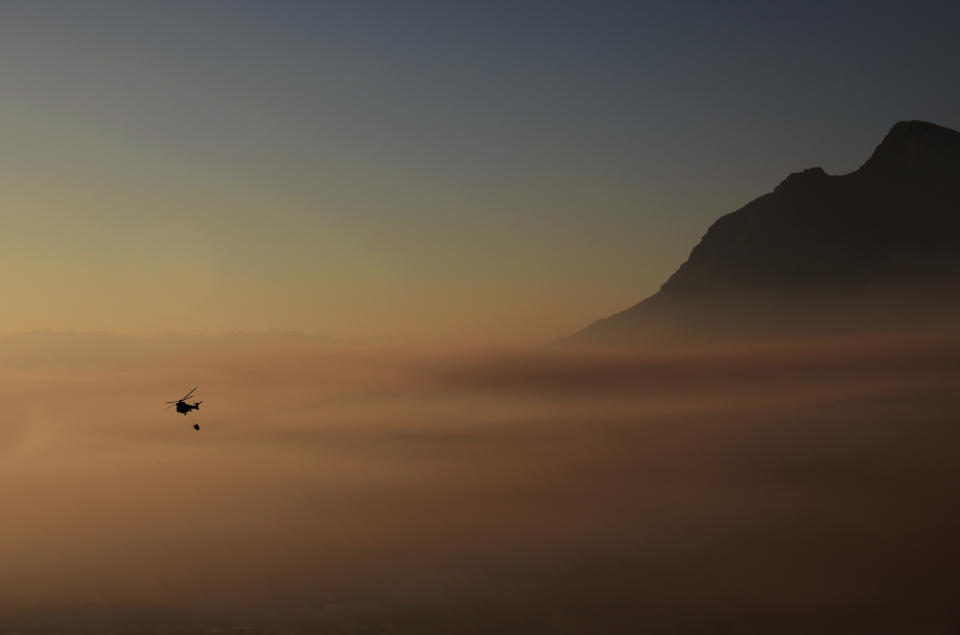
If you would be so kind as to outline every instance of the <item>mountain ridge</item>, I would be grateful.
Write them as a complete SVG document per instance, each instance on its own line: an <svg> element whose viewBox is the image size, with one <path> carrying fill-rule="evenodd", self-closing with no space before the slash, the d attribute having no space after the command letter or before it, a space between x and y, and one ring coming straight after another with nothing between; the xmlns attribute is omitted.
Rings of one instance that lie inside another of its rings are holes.
<svg viewBox="0 0 960 635"><path fill-rule="evenodd" d="M715 220L687 258L653 295L625 310L594 323L558 342L575 345L650 343L674 339L831 331L831 322L835 328L861 328L867 313L879 314L877 325L895 326L910 314L930 317L932 307L942 305L960 276L960 132L917 120L897 122L861 167L845 175L829 175L819 166L792 173L768 193Z"/></svg>

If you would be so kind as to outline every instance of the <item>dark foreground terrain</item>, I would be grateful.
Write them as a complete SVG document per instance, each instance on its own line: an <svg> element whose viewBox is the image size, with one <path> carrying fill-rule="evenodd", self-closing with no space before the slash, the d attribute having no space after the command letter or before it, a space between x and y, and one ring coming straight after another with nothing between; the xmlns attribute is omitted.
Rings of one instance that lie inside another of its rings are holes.
<svg viewBox="0 0 960 635"><path fill-rule="evenodd" d="M932 337L823 341L745 349L599 354L569 352L433 355L250 350L158 359L154 353L97 358L31 354L27 346L0 364L0 388L6 411L0 429L0 633L958 633L957 581L960 558L958 387L960 383L960 340ZM161 405L199 383L201 431Z"/></svg>

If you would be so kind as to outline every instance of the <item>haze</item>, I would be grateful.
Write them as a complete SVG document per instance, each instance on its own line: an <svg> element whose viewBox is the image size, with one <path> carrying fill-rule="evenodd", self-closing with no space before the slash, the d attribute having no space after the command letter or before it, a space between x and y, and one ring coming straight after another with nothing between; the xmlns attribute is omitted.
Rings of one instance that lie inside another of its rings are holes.
<svg viewBox="0 0 960 635"><path fill-rule="evenodd" d="M957 435L951 413L958 373L956 340L898 338L739 349L690 350L669 354L477 353L446 357L335 351L305 344L294 351L160 355L145 351L112 363L68 356L37 363L21 354L1 370L6 417L0 441L0 502L6 520L0 529L0 601L9 628L68 620L74 633L97 626L241 623L327 628L321 632L394 632L585 632L599 627L634 633L637 627L693 632L734 626L753 632L898 632L926 624L949 626L954 616L949 572L957 566L955 493ZM184 368L201 383L200 433L159 402L183 393Z"/></svg>

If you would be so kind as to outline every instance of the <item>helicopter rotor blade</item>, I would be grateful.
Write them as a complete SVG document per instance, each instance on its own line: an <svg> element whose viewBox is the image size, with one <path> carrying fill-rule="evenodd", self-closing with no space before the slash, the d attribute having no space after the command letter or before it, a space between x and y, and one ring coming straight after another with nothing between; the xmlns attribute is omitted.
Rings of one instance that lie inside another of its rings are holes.
<svg viewBox="0 0 960 635"><path fill-rule="evenodd" d="M198 386L195 387L195 388L188 392L185 396L180 399L182 400L180 401L185 400L188 398L197 390Z"/></svg>

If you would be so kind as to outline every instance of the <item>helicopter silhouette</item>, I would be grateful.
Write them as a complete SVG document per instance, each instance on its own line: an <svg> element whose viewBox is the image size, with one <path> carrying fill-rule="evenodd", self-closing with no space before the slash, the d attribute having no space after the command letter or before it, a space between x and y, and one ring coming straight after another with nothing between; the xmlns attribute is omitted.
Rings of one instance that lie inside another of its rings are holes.
<svg viewBox="0 0 960 635"><path fill-rule="evenodd" d="M199 410L199 405L204 402L195 400L192 404L185 401L190 398L197 389L198 385L177 401L168 401L164 403L171 404L166 408L175 407L177 412L186 416L192 410ZM199 430L199 426L195 421L193 426L195 430Z"/></svg>

